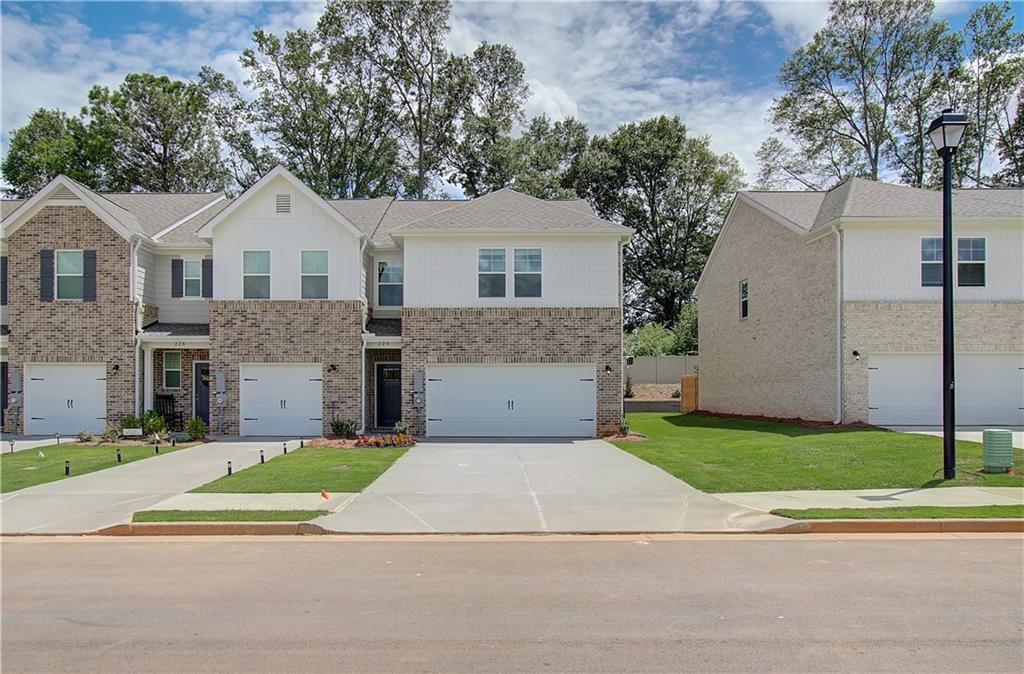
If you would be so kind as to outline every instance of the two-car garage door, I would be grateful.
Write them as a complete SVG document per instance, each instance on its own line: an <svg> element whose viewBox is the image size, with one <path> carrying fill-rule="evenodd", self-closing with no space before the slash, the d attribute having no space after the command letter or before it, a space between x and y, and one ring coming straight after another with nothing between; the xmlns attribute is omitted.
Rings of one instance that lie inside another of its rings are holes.
<svg viewBox="0 0 1024 674"><path fill-rule="evenodd" d="M591 364L460 364L456 365L429 365L427 373L426 408L427 436L498 437L592 437L595 433L596 390L595 366Z"/></svg>
<svg viewBox="0 0 1024 674"><path fill-rule="evenodd" d="M240 435L245 436L295 436L318 437L322 431L322 366L318 364L245 364L240 366L239 407L240 411Z"/></svg>
<svg viewBox="0 0 1024 674"><path fill-rule="evenodd" d="M869 359L869 422L876 425L934 425L942 422L941 358L939 354L874 354ZM1024 425L1024 354L986 354L964 353L956 355L955 400L956 421L958 425Z"/></svg>

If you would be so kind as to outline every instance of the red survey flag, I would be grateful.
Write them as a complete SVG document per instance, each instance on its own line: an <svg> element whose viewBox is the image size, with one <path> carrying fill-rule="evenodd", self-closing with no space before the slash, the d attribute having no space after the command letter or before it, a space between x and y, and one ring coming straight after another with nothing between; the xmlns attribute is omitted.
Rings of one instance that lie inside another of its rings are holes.
<svg viewBox="0 0 1024 674"><path fill-rule="evenodd" d="M321 498L325 500L330 500L330 495L326 492L327 491L322 489L320 493Z"/></svg>

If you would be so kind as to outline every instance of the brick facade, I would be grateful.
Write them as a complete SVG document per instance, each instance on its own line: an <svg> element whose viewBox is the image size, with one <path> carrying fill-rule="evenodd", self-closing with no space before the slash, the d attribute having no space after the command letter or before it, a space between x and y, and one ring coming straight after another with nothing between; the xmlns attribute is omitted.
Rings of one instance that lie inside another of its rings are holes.
<svg viewBox="0 0 1024 674"><path fill-rule="evenodd" d="M194 391L193 386L194 370L193 363L197 361L210 361L209 351L205 349L153 349L153 391L154 395L170 394L174 397L176 410L181 413L186 421L193 416L193 399ZM181 356L181 387L174 389L164 387L164 353L168 351L180 352Z"/></svg>
<svg viewBox="0 0 1024 674"><path fill-rule="evenodd" d="M144 328L159 321L159 307L152 304L142 304L141 321L141 327Z"/></svg>
<svg viewBox="0 0 1024 674"><path fill-rule="evenodd" d="M619 307L595 308L407 308L402 310L402 415L415 435L425 434L425 407L412 407L412 392L414 373L425 373L428 363L594 363L597 371L597 431L600 436L617 432L622 413L621 331L622 317ZM610 373L605 372L606 365L612 369Z"/></svg>
<svg viewBox="0 0 1024 674"><path fill-rule="evenodd" d="M868 370L871 353L941 353L941 302L909 302L859 301L843 303L843 365L844 389L843 396L844 422L868 421ZM1024 353L1024 302L977 302L957 301L954 313L954 335L957 352L992 353ZM861 354L859 362L851 353L855 350Z"/></svg>
<svg viewBox="0 0 1024 674"><path fill-rule="evenodd" d="M398 349L367 349L366 354L366 403L364 427L370 430L389 430L378 427L376 420L376 364L389 362L402 363L402 351Z"/></svg>
<svg viewBox="0 0 1024 674"><path fill-rule="evenodd" d="M721 234L713 262L707 267L699 293L700 409L717 412L825 420L836 418L836 301L834 237L829 236L810 242L744 203L738 203L725 231ZM748 318L739 318L739 283L748 281Z"/></svg>
<svg viewBox="0 0 1024 674"><path fill-rule="evenodd" d="M8 238L8 305L10 329L8 358L10 372L24 372L24 363L106 363L106 411L108 424L114 424L134 410L134 322L135 303L130 292L131 244L84 206L46 206ZM44 302L40 300L40 271L39 250L78 249L95 250L97 261L97 298L95 302L63 301ZM20 418L18 429L6 428L7 432L23 432ZM10 427L10 414L4 417Z"/></svg>
<svg viewBox="0 0 1024 674"><path fill-rule="evenodd" d="M329 432L331 418L335 416L354 420L359 418L361 339L365 304L360 300L217 300L209 300L210 325L211 396L215 391L216 374L224 372L226 380L227 405L224 414L224 429L218 429L218 411L211 403L211 427L214 433L233 435L239 434L239 365L247 363L321 363L323 367L323 433ZM331 402L336 393L338 402Z"/></svg>

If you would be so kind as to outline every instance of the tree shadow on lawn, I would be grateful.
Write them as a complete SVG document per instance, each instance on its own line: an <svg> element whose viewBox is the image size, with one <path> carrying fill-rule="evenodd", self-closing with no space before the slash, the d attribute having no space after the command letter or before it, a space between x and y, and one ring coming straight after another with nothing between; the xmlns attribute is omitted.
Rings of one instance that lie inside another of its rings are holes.
<svg viewBox="0 0 1024 674"><path fill-rule="evenodd" d="M663 417L666 422L678 427L702 428L712 430L741 431L774 434L789 437L804 437L818 435L836 435L871 432L886 433L895 433L887 429L872 426L860 427L813 427L786 421L760 420L732 417L715 416L696 413L678 414Z"/></svg>

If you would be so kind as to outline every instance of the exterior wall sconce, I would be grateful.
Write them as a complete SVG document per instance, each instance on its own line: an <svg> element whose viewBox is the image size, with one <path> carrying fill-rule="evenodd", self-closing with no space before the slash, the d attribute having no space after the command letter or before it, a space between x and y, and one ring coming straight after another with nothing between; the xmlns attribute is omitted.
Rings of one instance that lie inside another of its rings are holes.
<svg viewBox="0 0 1024 674"><path fill-rule="evenodd" d="M861 355L859 351L857 350L853 350L852 354L856 361L860 361Z"/></svg>
<svg viewBox="0 0 1024 674"><path fill-rule="evenodd" d="M114 364L116 365L113 365L112 370L115 374L116 373L119 371L120 367L118 364Z"/></svg>
<svg viewBox="0 0 1024 674"><path fill-rule="evenodd" d="M611 366L610 365L606 365L604 369L605 373L607 374L611 374L612 372L613 371Z"/></svg>
<svg viewBox="0 0 1024 674"><path fill-rule="evenodd" d="M327 371L333 373L333 372L337 372L337 366L334 364L332 364L328 367Z"/></svg>

